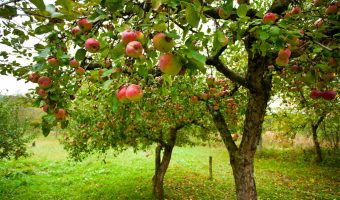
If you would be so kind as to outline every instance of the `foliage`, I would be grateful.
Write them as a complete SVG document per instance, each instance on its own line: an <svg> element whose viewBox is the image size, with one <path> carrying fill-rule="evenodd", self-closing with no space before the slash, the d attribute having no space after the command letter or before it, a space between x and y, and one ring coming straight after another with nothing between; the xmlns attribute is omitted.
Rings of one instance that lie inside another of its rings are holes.
<svg viewBox="0 0 340 200"><path fill-rule="evenodd" d="M27 156L26 148L26 144L30 141L31 137L25 133L28 129L28 121L20 116L23 108L22 108L18 99L11 97L0 96L0 154L0 158L6 158L11 159L9 158L13 157L17 159L22 156Z"/></svg>

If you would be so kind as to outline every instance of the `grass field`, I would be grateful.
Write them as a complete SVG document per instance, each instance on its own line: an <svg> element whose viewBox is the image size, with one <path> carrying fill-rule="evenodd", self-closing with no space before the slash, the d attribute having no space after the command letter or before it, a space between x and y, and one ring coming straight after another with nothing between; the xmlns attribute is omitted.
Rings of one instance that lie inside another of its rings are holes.
<svg viewBox="0 0 340 200"><path fill-rule="evenodd" d="M0 161L0 199L16 199L20 200L33 199L125 199L153 199L151 178L153 174L154 164L153 150L135 153L130 149L114 158L113 153L107 154L103 162L103 156L94 155L81 162L74 162L67 159L67 154L54 136L36 139L36 147L30 147L33 156L15 161ZM312 162L300 162L301 158L287 152L280 152L272 150L264 153L255 160L255 174L259 199L340 199L340 166L332 165L317 165ZM223 147L216 147L212 148L206 147L176 147L165 180L166 199L235 199L235 193L232 173L227 154ZM213 180L208 180L208 156L213 156Z"/></svg>

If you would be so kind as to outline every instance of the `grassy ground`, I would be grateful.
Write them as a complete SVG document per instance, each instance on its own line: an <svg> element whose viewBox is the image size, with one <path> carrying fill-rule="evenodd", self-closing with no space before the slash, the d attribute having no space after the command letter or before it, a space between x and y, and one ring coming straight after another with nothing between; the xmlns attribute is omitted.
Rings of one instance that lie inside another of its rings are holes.
<svg viewBox="0 0 340 200"><path fill-rule="evenodd" d="M153 150L135 153L127 151L116 157L109 153L103 163L103 157L92 156L80 163L76 163L67 159L67 154L52 135L46 138L39 138L36 142L36 146L29 149L35 154L33 156L17 161L0 161L0 199L83 199L152 199L151 178L153 174L154 158ZM340 199L340 168L323 165L317 165L310 162L294 162L302 159L298 157L294 158L289 152L267 151L257 158L255 164L255 174L259 199ZM226 151L223 147L213 148L206 147L182 148L176 146L170 166L165 179L165 189L167 199L235 199L235 193L232 172ZM214 180L208 180L208 156L213 156L213 170Z"/></svg>

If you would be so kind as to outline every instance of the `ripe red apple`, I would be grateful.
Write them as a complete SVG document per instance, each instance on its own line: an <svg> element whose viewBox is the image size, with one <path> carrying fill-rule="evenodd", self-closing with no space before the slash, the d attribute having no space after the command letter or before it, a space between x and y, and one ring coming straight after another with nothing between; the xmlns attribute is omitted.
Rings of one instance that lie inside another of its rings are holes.
<svg viewBox="0 0 340 200"><path fill-rule="evenodd" d="M198 101L198 97L196 96L192 96L191 98L191 102L197 102Z"/></svg>
<svg viewBox="0 0 340 200"><path fill-rule="evenodd" d="M135 84L131 84L133 85L128 86L126 90L126 98L130 100L131 101L137 101L141 99L143 95L143 92L140 86Z"/></svg>
<svg viewBox="0 0 340 200"><path fill-rule="evenodd" d="M38 83L41 88L47 88L51 86L52 85L52 81L49 77L45 76L43 76L38 79Z"/></svg>
<svg viewBox="0 0 340 200"><path fill-rule="evenodd" d="M322 92L321 96L326 100L331 100L335 98L336 96L336 92L333 90L327 90L323 92Z"/></svg>
<svg viewBox="0 0 340 200"><path fill-rule="evenodd" d="M159 63L160 69L163 73L171 75L176 75L181 71L182 65L180 59L176 56L170 53L166 53L161 56L160 57Z"/></svg>
<svg viewBox="0 0 340 200"><path fill-rule="evenodd" d="M85 69L81 67L78 67L75 71L77 75L84 75L85 73Z"/></svg>
<svg viewBox="0 0 340 200"><path fill-rule="evenodd" d="M49 56L47 60L50 66L54 67L58 66L58 62L59 63L57 58L53 56L50 56L50 58Z"/></svg>
<svg viewBox="0 0 340 200"><path fill-rule="evenodd" d="M42 108L44 112L48 112L49 105L48 107L48 105L44 105L43 107L42 105Z"/></svg>
<svg viewBox="0 0 340 200"><path fill-rule="evenodd" d="M277 18L275 13L274 13L268 12L270 13L266 13L264 16L262 21L264 24L273 23L275 22Z"/></svg>
<svg viewBox="0 0 340 200"><path fill-rule="evenodd" d="M37 83L39 78L40 78L39 74L34 72L34 73L29 74L28 79L30 81L34 83Z"/></svg>
<svg viewBox="0 0 340 200"><path fill-rule="evenodd" d="M75 36L81 33L81 31L79 27L77 25L75 28L74 26L71 30L72 35Z"/></svg>
<svg viewBox="0 0 340 200"><path fill-rule="evenodd" d="M294 7L291 12L293 14L297 14L301 12L301 8L297 7Z"/></svg>
<svg viewBox="0 0 340 200"><path fill-rule="evenodd" d="M313 99L316 99L321 97L322 96L322 92L316 89L312 89L310 93L310 97Z"/></svg>
<svg viewBox="0 0 340 200"><path fill-rule="evenodd" d="M289 58L283 59L282 59L279 57L278 56L275 60L276 64L279 66L286 66L289 62Z"/></svg>
<svg viewBox="0 0 340 200"><path fill-rule="evenodd" d="M127 87L125 86L124 86L120 88L116 94L117 97L120 102L125 102L127 98L126 97L126 91Z"/></svg>
<svg viewBox="0 0 340 200"><path fill-rule="evenodd" d="M171 51L175 44L172 38L167 36L163 33L157 33L153 38L152 40L154 48L161 52L167 52Z"/></svg>
<svg viewBox="0 0 340 200"><path fill-rule="evenodd" d="M90 30L92 28L92 24L87 18L83 18L79 20L78 23L79 28L86 31Z"/></svg>
<svg viewBox="0 0 340 200"><path fill-rule="evenodd" d="M65 110L61 108L62 109L59 109L55 112L55 116L58 121L60 121L64 119L65 119L66 115L66 111Z"/></svg>
<svg viewBox="0 0 340 200"><path fill-rule="evenodd" d="M327 9L326 10L326 14L329 15L337 13L337 7L334 3L333 5L329 5Z"/></svg>
<svg viewBox="0 0 340 200"><path fill-rule="evenodd" d="M302 70L302 68L300 66L296 65L292 65L290 69L294 72L298 72Z"/></svg>
<svg viewBox="0 0 340 200"><path fill-rule="evenodd" d="M47 96L47 93L44 89L40 88L37 93L38 93L39 96L43 98Z"/></svg>
<svg viewBox="0 0 340 200"><path fill-rule="evenodd" d="M141 43L137 41L131 41L133 42L129 42L126 47L126 52L127 56L135 58L139 58L143 57L142 51L143 53L143 48Z"/></svg>
<svg viewBox="0 0 340 200"><path fill-rule="evenodd" d="M85 47L87 51L93 53L97 52L100 48L100 44L96 39L92 38L88 38L85 43Z"/></svg>
<svg viewBox="0 0 340 200"><path fill-rule="evenodd" d="M279 51L278 56L279 58L283 60L290 57L291 56L291 52L289 48L285 48L285 49Z"/></svg>
<svg viewBox="0 0 340 200"><path fill-rule="evenodd" d="M79 61L75 60L77 59L72 58L69 63L69 66L73 68L78 68L80 65Z"/></svg>
<svg viewBox="0 0 340 200"><path fill-rule="evenodd" d="M125 30L122 34L122 40L124 44L128 44L129 42L136 41L137 39L137 35L134 31L130 30Z"/></svg>

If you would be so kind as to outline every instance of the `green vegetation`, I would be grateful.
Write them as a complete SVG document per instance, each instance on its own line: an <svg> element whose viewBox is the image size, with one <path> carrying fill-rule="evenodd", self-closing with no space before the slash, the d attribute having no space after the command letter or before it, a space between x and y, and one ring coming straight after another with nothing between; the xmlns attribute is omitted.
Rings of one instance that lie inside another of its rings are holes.
<svg viewBox="0 0 340 200"><path fill-rule="evenodd" d="M30 147L28 151L34 154L30 157L14 161L0 161L0 194L2 199L131 199L153 199L151 178L154 173L154 149L134 154L131 149L115 157L113 151L104 156L93 155L81 162L74 162L67 159L67 154L54 136L50 135L46 138L37 138L35 147ZM337 199L340 195L339 183L340 173L335 161L332 165L317 165L307 159L297 150L264 150L262 154L255 159L255 175L257 179L259 199ZM223 147L176 147L165 180L165 189L166 199L234 199L235 192L232 171L227 153ZM213 156L213 174L214 180L208 180L208 156Z"/></svg>

